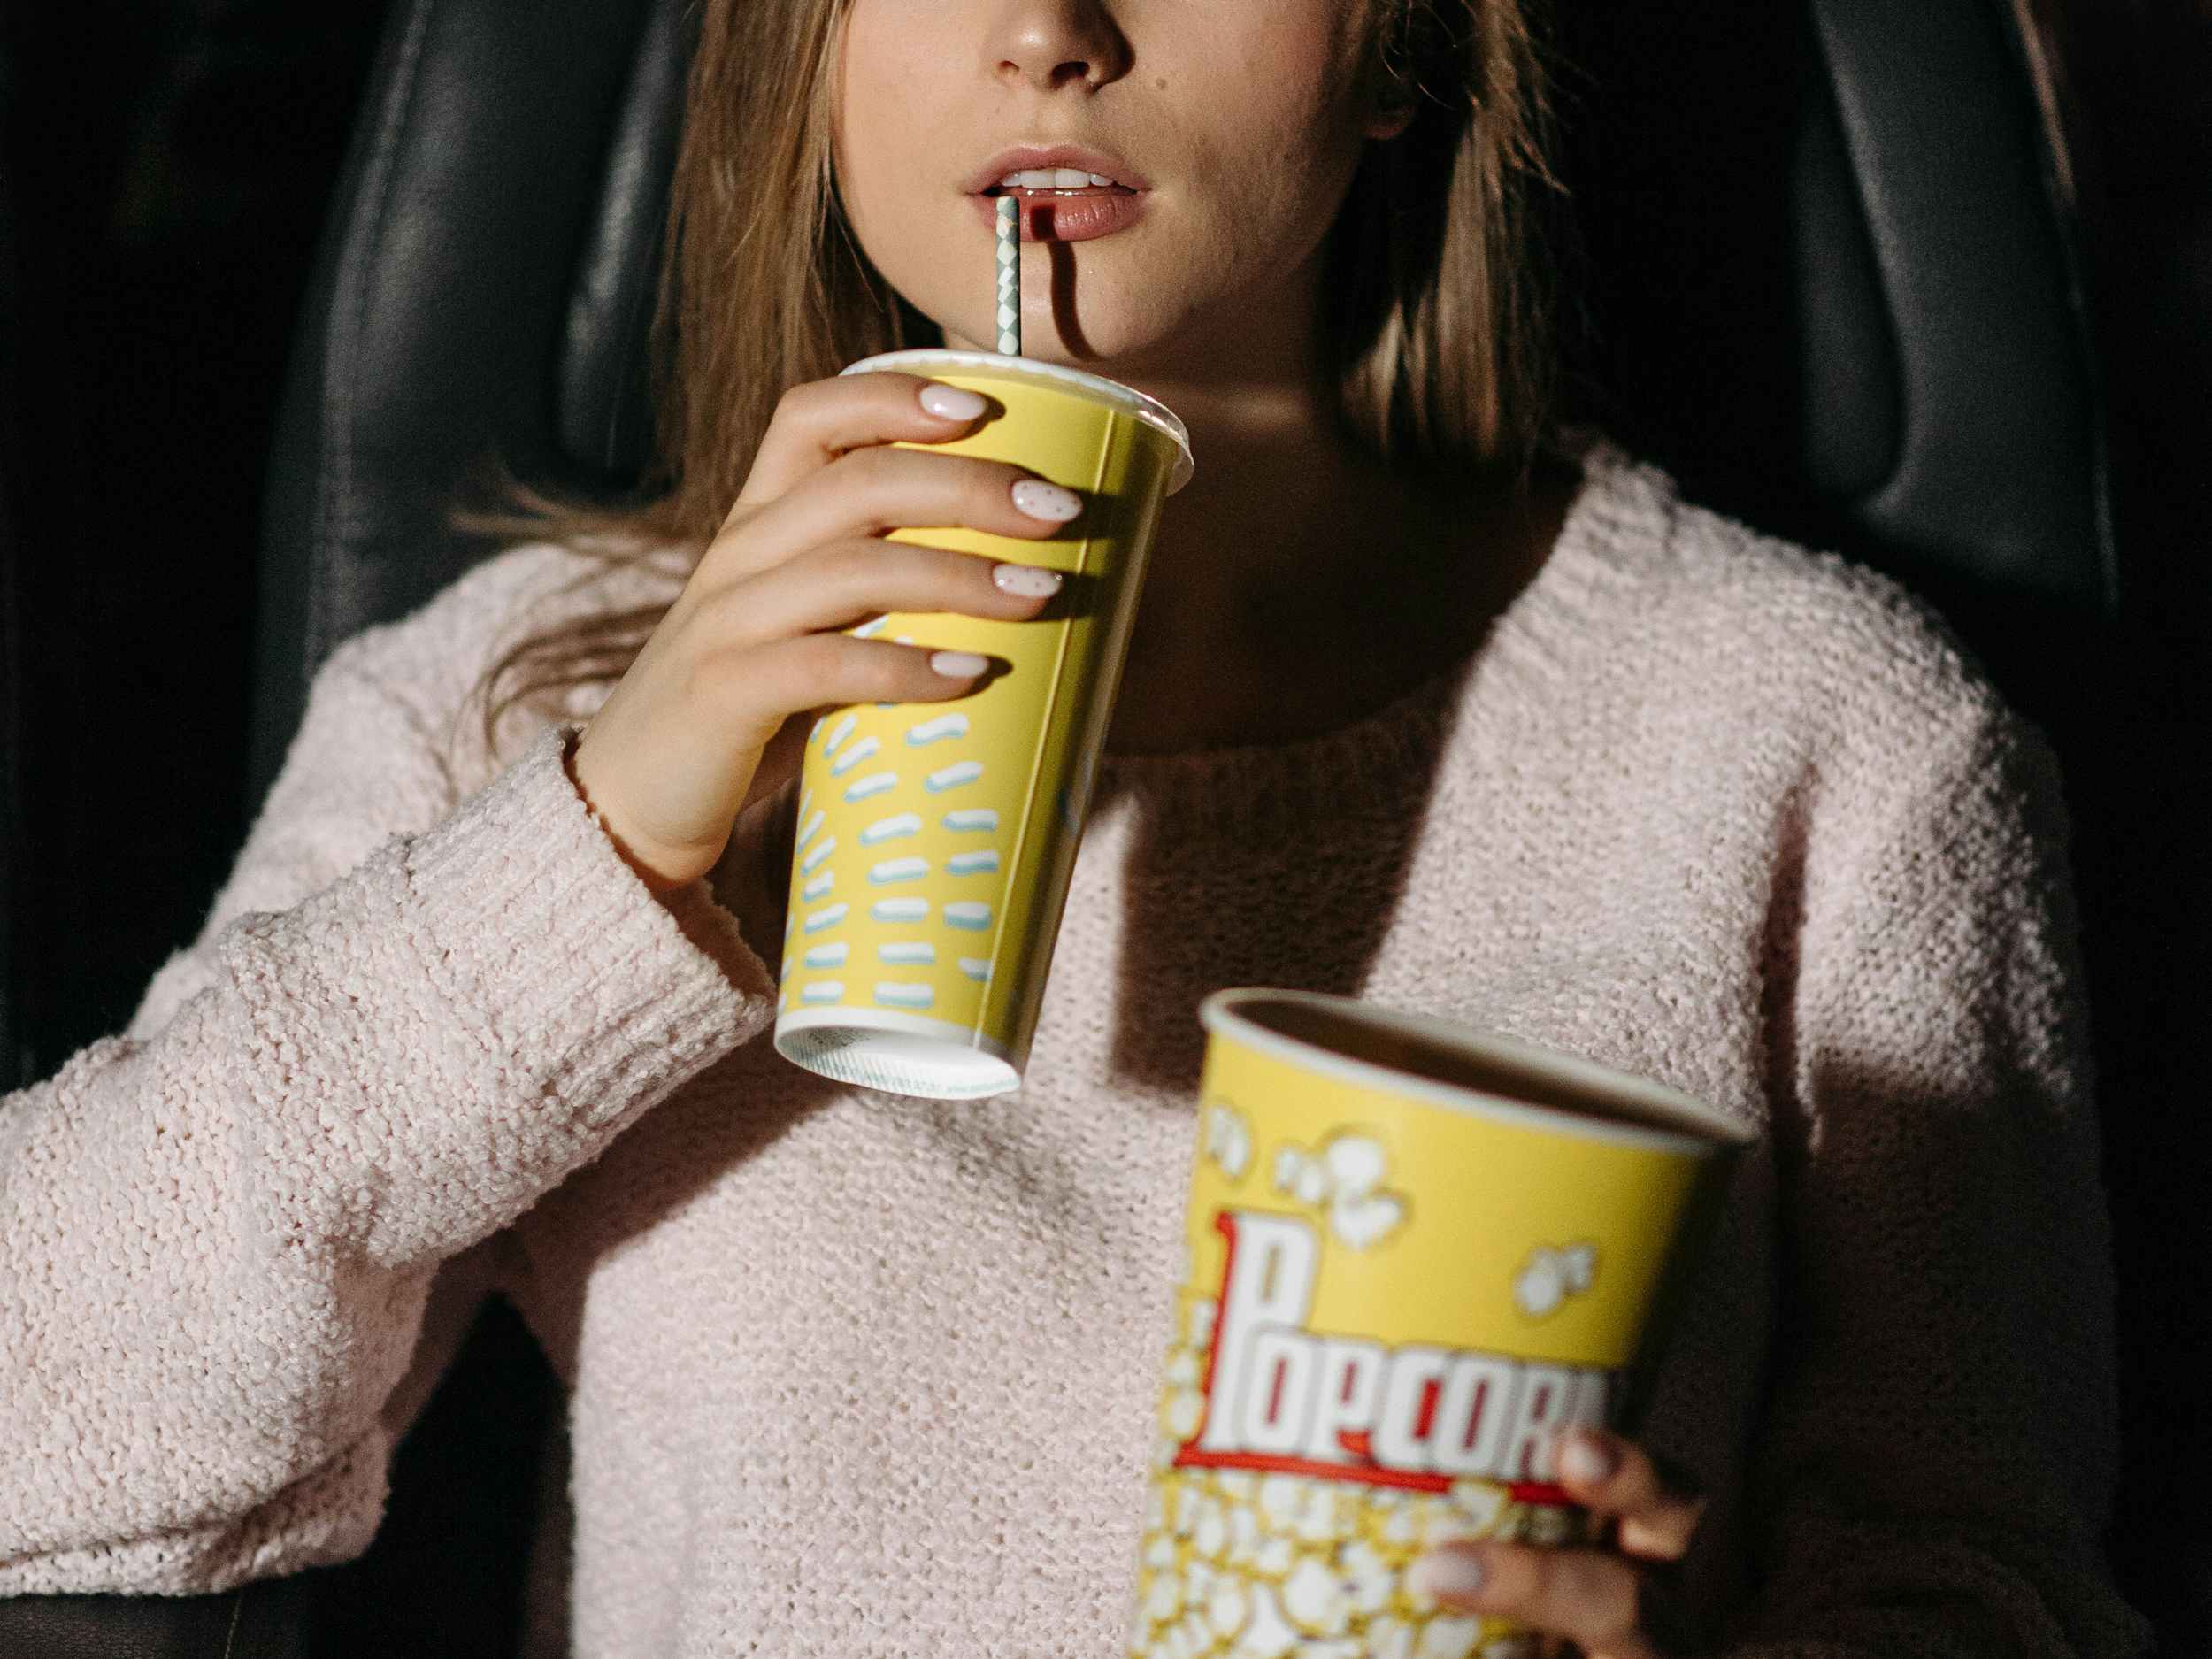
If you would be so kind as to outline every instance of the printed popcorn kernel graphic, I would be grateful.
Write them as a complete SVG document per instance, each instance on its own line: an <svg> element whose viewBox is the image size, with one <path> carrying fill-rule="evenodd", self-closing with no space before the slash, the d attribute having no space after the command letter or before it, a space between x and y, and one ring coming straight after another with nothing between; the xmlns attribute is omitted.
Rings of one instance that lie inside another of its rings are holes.
<svg viewBox="0 0 2212 1659"><path fill-rule="evenodd" d="M1161 1423L1163 1433L1155 1459L1156 1468L1169 1466L1180 1447L1196 1433L1203 1417L1205 1402L1202 1390L1206 1361L1213 1343L1217 1305L1211 1299L1200 1299L1189 1306L1183 1339L1171 1344L1165 1371L1168 1386L1163 1400Z"/></svg>
<svg viewBox="0 0 2212 1659"><path fill-rule="evenodd" d="M1156 1419L1126 1659L1538 1659L1534 1641L1509 1622L1443 1607L1408 1577L1422 1553L1443 1542L1572 1543L1583 1523L1552 1481L1548 1452L1562 1428L1607 1421L1616 1376L1601 1368L1429 1340L1394 1340L1383 1310L1368 1317L1318 1298L1333 1262L1359 1276L1388 1261L1413 1233L1412 1203L1385 1133L1351 1125L1305 1130L1313 1141L1279 1141L1261 1106L1204 1101L1198 1138L1207 1200L1187 1240ZM1595 1286L1599 1250L1591 1240L1540 1243L1504 1271L1521 1314L1545 1318ZM1242 1190L1246 1202L1216 1196L1215 1173Z"/></svg>
<svg viewBox="0 0 2212 1659"><path fill-rule="evenodd" d="M1388 1190L1386 1148L1376 1138L1351 1132L1312 1148L1272 1148L1252 1163L1281 1191L1310 1194L1296 1212L1228 1207L1213 1218L1226 1244L1217 1285L1186 1283L1170 1340L1127 1651L1130 1659L1536 1659L1537 1650L1507 1622L1455 1612L1415 1588L1407 1571L1425 1549L1450 1540L1572 1541L1578 1523L1547 1481L1542 1452L1563 1425L1603 1420L1612 1380L1607 1372L1485 1352L1388 1342L1313 1324L1315 1295L1327 1255L1348 1244L1344 1216L1377 1202L1393 1205L1393 1226L1404 1222L1404 1201ZM1562 1298L1594 1281L1595 1249L1574 1244L1540 1251Z"/></svg>
<svg viewBox="0 0 2212 1659"><path fill-rule="evenodd" d="M1408 1589L1404 1571L1427 1546L1449 1540L1527 1538L1513 1504L1497 1489L1463 1482L1448 1494L1359 1488L1296 1476L1194 1470L1179 1472L1148 1510L1130 1652L1142 1659L1535 1659L1536 1648L1476 1617L1451 1612Z"/></svg>
<svg viewBox="0 0 2212 1659"><path fill-rule="evenodd" d="M1330 1232L1337 1241L1356 1251L1372 1248L1399 1228L1406 1219L1407 1207L1403 1195L1380 1187L1386 1173L1386 1154L1379 1141L1361 1134L1339 1134L1315 1152L1287 1143L1277 1149L1272 1166L1273 1187L1302 1204L1327 1210Z"/></svg>
<svg viewBox="0 0 2212 1659"><path fill-rule="evenodd" d="M1588 1292L1594 1282L1597 1252L1594 1245L1585 1240L1562 1247L1538 1246L1530 1252L1516 1279L1514 1287L1515 1302L1524 1315L1532 1319L1543 1319L1556 1312L1571 1297Z"/></svg>
<svg viewBox="0 0 2212 1659"><path fill-rule="evenodd" d="M1243 1114L1232 1105L1217 1102L1207 1107L1205 1131L1207 1155L1217 1164L1231 1182L1240 1181L1251 1164L1253 1145L1249 1126Z"/></svg>

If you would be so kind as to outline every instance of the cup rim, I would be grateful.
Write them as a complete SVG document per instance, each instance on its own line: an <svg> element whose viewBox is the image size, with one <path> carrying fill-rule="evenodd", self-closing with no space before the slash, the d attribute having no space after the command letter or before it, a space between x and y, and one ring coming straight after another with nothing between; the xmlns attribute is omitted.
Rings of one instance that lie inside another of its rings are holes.
<svg viewBox="0 0 2212 1659"><path fill-rule="evenodd" d="M1239 987L1212 993L1200 1003L1199 1018L1208 1033L1226 1036L1279 1060L1349 1083L1393 1093L1465 1113L1580 1138L1650 1150L1706 1156L1748 1145L1755 1133L1693 1095L1573 1055L1433 1017L1326 993ZM1352 1021L1388 1030L1474 1058L1506 1063L1564 1086L1629 1096L1639 1106L1679 1126L1668 1126L1596 1117L1565 1106L1542 1106L1477 1086L1420 1076L1383 1063L1358 1058L1262 1025L1244 1010L1252 1004L1271 1002L1320 1010Z"/></svg>
<svg viewBox="0 0 2212 1659"><path fill-rule="evenodd" d="M924 346L879 354L855 362L839 372L841 376L890 369L911 369L926 363L984 374L995 373L1011 380L1042 378L1060 382L1070 389L1088 393L1168 436L1177 446L1178 455L1165 493L1171 495L1186 485L1194 474L1194 464L1187 429L1179 417L1157 400L1118 380L1062 365L995 352Z"/></svg>

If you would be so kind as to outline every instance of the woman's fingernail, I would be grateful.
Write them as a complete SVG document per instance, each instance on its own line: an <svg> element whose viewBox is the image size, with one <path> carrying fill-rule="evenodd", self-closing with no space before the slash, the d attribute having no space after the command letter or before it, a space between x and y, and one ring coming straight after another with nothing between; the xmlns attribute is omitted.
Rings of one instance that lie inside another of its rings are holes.
<svg viewBox="0 0 2212 1659"><path fill-rule="evenodd" d="M993 583L1001 590L1010 595L1027 597L1045 597L1056 593L1064 583L1060 572L1040 567L1011 564L998 564L992 572Z"/></svg>
<svg viewBox="0 0 2212 1659"><path fill-rule="evenodd" d="M1609 1446L1578 1434L1569 1440L1560 1455L1559 1466L1562 1473L1572 1479L1586 1484L1595 1484L1609 1479L1617 1471L1620 1463L1617 1455Z"/></svg>
<svg viewBox="0 0 2212 1659"><path fill-rule="evenodd" d="M956 421L972 420L984 414L988 406L985 399L972 391L941 383L933 382L925 386L918 394L919 402L926 411L938 418Z"/></svg>
<svg viewBox="0 0 2212 1659"><path fill-rule="evenodd" d="M1082 500L1073 492L1044 480L1025 479L1015 482L1011 488L1011 498L1017 509L1031 518L1062 524L1071 521L1081 512Z"/></svg>
<svg viewBox="0 0 2212 1659"><path fill-rule="evenodd" d="M1488 1577L1481 1561L1471 1554L1459 1550L1443 1550L1425 1555L1417 1559L1407 1573L1407 1588L1411 1594L1440 1600L1465 1600L1479 1595Z"/></svg>
<svg viewBox="0 0 2212 1659"><path fill-rule="evenodd" d="M989 666L988 659L979 654L955 651L938 651L930 657L930 667L939 675L950 678L973 678L985 672Z"/></svg>

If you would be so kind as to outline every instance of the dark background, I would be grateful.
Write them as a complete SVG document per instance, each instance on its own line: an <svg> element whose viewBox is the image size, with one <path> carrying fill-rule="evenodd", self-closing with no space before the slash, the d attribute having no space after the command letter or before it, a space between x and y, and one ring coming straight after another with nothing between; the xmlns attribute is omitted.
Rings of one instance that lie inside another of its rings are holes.
<svg viewBox="0 0 2212 1659"><path fill-rule="evenodd" d="M290 330L385 0L71 0L6 5L0 159L15 196L18 303L4 324L19 361L15 544L27 707L20 766L33 859L23 917L31 1077L44 1077L84 1043L122 1028L165 952L189 942L245 837L244 753L258 499Z"/></svg>
<svg viewBox="0 0 2212 1659"><path fill-rule="evenodd" d="M23 618L21 753L32 875L19 913L28 1055L18 1083L48 1076L76 1048L121 1028L163 957L193 938L248 829L244 752L260 490L289 335L385 0L19 0L0 15L0 381L12 378L16 421L0 406L0 498ZM2193 795L2206 755L2197 669L2212 634L2203 565L2212 493L2212 0L2115 0L2065 11L2040 6L2062 60L2112 439L2122 571L2150 695L2128 749L2170 768L2174 795ZM2199 1248L2167 1260L2124 1256L2124 1306L2212 1352ZM2204 1239L2194 1160L2116 1185L2124 1236ZM2206 1028L2200 996L2149 965L2139 984L2099 984L2100 999L2129 999L2146 1041L2191 1042ZM2188 1555L2124 1561L2138 1602L2212 1609L2212 1565ZM2212 932L2211 883L2189 879L2173 890L2154 962L2185 964ZM2194 1098L2104 1102L2177 1146L2194 1137ZM2202 1484L2209 1470L2159 1471L2138 1453L2132 1497Z"/></svg>

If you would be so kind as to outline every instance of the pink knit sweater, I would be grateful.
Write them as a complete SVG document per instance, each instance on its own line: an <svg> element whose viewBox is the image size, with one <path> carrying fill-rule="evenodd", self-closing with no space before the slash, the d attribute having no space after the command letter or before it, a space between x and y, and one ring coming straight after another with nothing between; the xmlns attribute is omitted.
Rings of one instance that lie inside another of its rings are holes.
<svg viewBox="0 0 2212 1659"><path fill-rule="evenodd" d="M0 1591L204 1591L357 1554L378 1525L388 1453L483 1286L515 1298L568 1388L572 1502L544 1522L542 1620L585 1659L741 1655L1116 1655L1121 1648L1193 1132L1202 994L1241 983L1348 992L1584 1053L1694 1093L1763 1132L1672 1348L1645 1439L1697 1473L1715 1497L1687 1580L1714 1643L1747 1657L2124 1655L2143 1641L2099 1558L2115 1462L2109 1273L2057 780L2041 740L2003 708L1929 617L1881 580L1683 505L1663 476L1598 445L1557 551L1468 663L1338 733L1281 746L1106 762L1025 1086L1010 1097L950 1105L841 1089L779 1060L765 1041L773 987L707 879L661 902L620 860L564 772L563 751L595 695L514 724L498 751L446 741L463 693L501 641L574 607L673 595L673 575L564 594L585 562L542 546L492 559L409 618L349 641L322 670L284 771L197 942L164 966L134 1020L0 1110Z"/></svg>

